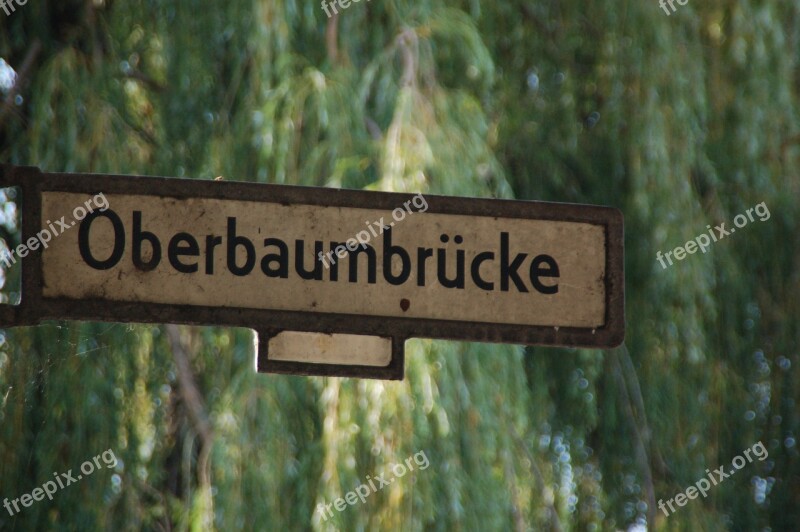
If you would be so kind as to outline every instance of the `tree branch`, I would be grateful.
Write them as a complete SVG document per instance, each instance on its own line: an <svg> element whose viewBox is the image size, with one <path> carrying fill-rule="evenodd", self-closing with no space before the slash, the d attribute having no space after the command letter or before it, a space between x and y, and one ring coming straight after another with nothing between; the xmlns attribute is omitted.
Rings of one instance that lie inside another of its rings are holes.
<svg viewBox="0 0 800 532"><path fill-rule="evenodd" d="M329 61L333 64L337 61L338 57L338 12L329 18L326 28L326 36L325 34L326 47Z"/></svg>
<svg viewBox="0 0 800 532"><path fill-rule="evenodd" d="M634 437L635 457L642 475L647 505L647 521L650 526L654 525L656 513L656 507L652 472L647 447L649 429L640 427L635 414L619 354L625 347L612 350L610 355L615 368L613 374L622 395L621 399L622 407L630 423L632 432Z"/></svg>
<svg viewBox="0 0 800 532"><path fill-rule="evenodd" d="M543 476L538 466L535 458L530 451L522 438L512 423L506 423L506 426L510 429L510 433L518 446L522 448L531 464L530 469L535 479L536 485L536 489L540 494L544 494L546 488ZM544 500L550 519L550 529L554 532L561 532L563 529L557 511L552 502Z"/></svg>
<svg viewBox="0 0 800 532"><path fill-rule="evenodd" d="M15 97L19 93L30 76L30 72L42 49L42 43L37 37L31 44L21 65L17 72L17 77L13 87L10 89L0 110L0 123L2 123L7 113L13 109Z"/></svg>
<svg viewBox="0 0 800 532"><path fill-rule="evenodd" d="M195 381L187 351L181 340L179 331L177 326L168 324L165 327L172 350L177 372L180 394L187 409L190 421L194 430L198 434L205 449L210 449L213 441L213 432L206 411L204 401Z"/></svg>

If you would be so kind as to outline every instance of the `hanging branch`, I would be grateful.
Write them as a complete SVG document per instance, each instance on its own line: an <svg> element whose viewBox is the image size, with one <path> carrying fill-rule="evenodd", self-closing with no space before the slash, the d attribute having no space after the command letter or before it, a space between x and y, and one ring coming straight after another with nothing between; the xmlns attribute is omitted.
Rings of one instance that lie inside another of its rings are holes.
<svg viewBox="0 0 800 532"><path fill-rule="evenodd" d="M180 338L180 333L176 325L166 325L165 327L169 341L171 345L178 376L180 394L187 408L188 414L194 430L200 437L203 447L210 447L213 440L213 435L202 396L195 382L188 354Z"/></svg>
<svg viewBox="0 0 800 532"><path fill-rule="evenodd" d="M519 499L519 492L516 481L516 473L510 458L507 452L502 452L506 477L509 485L511 502L511 512L514 523L514 528L515 532L524 532L527 528L521 512L521 505Z"/></svg>
<svg viewBox="0 0 800 532"><path fill-rule="evenodd" d="M338 57L338 12L332 15L329 19L326 28L326 32L325 39L328 58L331 63L335 63Z"/></svg>
<svg viewBox="0 0 800 532"><path fill-rule="evenodd" d="M525 453L531 465L530 469L535 479L536 485L536 490L541 494L545 493L545 484L543 476L538 466L535 458L530 451L514 425L507 422L506 424L512 437L516 443ZM550 529L554 532L561 532L563 529L557 511L552 502L544 500L550 519Z"/></svg>
<svg viewBox="0 0 800 532"><path fill-rule="evenodd" d="M402 69L402 75L400 83L402 87L412 87L416 85L417 62L415 58L418 54L418 41L416 32L410 28L406 28L396 37L396 43L401 53L403 66Z"/></svg>
<svg viewBox="0 0 800 532"><path fill-rule="evenodd" d="M10 89L0 110L0 123L2 123L7 113L13 109L14 105L14 100L30 76L30 72L42 49L42 43L37 37L31 44L26 54L21 66L17 72L17 76L16 81L11 89Z"/></svg>
<svg viewBox="0 0 800 532"><path fill-rule="evenodd" d="M181 340L178 327L174 325L166 325L165 327L172 349L177 371L180 394L187 409L190 421L194 430L198 435L201 441L200 452L198 459L198 478L201 489L206 497L211 487L210 460L210 454L213 442L213 431L207 415L203 399L194 378L187 350Z"/></svg>
<svg viewBox="0 0 800 532"><path fill-rule="evenodd" d="M612 350L610 356L615 367L613 372L616 383L622 395L620 399L624 411L631 426L635 449L635 457L642 475L647 505L647 522L652 526L655 521L656 507L652 474L647 448L647 444L649 429L640 427L633 409L631 397L620 360L619 352L625 347Z"/></svg>
<svg viewBox="0 0 800 532"><path fill-rule="evenodd" d="M638 377L627 346L623 343L621 353L621 362L626 382L631 395L632 402L638 422L642 427L642 431L643 441L646 449L650 450L650 461L656 469L658 473L668 475L672 474L656 446L652 443L652 432L649 426L644 405L644 402Z"/></svg>

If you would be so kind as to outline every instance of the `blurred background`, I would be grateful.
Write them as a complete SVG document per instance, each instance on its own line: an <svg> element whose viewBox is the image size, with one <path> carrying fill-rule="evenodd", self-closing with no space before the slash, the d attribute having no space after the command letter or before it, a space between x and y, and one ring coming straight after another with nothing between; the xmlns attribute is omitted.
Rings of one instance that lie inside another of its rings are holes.
<svg viewBox="0 0 800 532"><path fill-rule="evenodd" d="M0 498L16 498L110 448L119 461L13 516L0 508L0 530L797 530L800 525L800 378L800 178L800 3L774 0L691 0L668 16L656 1L373 1L356 2L329 19L318 1L206 0L33 0L0 17L0 162L57 171L153 175L485 197L530 199L612 205L625 213L627 337L623 347L606 351L415 340L407 343L406 379L401 382L263 375L253 372L253 332L243 329L61 322L0 331ZM316 508L422 450L431 463L325 521ZM772 215L663 270L655 257L763 202ZM770 453L667 517L655 507L760 441ZM11 248L19 244L19 218L12 189L0 195L0 234ZM3 301L18 301L18 265L4 272Z"/></svg>

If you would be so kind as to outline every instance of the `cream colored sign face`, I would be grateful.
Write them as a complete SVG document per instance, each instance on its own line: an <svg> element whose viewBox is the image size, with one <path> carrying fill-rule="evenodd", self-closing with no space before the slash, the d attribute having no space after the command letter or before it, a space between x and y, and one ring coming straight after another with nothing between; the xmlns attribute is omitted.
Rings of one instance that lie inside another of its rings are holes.
<svg viewBox="0 0 800 532"><path fill-rule="evenodd" d="M283 331L274 337L269 339L269 360L295 362L369 366L376 367L385 367L391 362L392 350L391 338L348 334L331 334L288 331Z"/></svg>
<svg viewBox="0 0 800 532"><path fill-rule="evenodd" d="M49 242L43 253L43 297L209 306L546 326L603 327L605 316L606 237L603 226L583 223L445 214L419 211L422 203L398 207L402 212L385 210L195 198L181 199L142 195L106 194L108 209L94 212ZM73 210L93 197L84 193L42 192L42 228L60 219L73 220Z"/></svg>

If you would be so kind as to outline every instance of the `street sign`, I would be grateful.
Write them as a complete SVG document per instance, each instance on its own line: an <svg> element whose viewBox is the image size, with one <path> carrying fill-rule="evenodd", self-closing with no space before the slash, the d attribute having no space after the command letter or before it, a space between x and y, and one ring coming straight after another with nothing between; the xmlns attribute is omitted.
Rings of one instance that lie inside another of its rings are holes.
<svg viewBox="0 0 800 532"><path fill-rule="evenodd" d="M47 318L228 325L254 328L262 340L257 357L258 371L398 379L403 377L403 341L413 337L528 344L611 347L621 344L624 334L623 227L621 212L607 207L522 201L461 198L261 184L111 175L43 173L36 168L4 166L0 185L20 187L22 195L22 241L31 245L17 254L23 262L21 305L0 310L0 325L32 324Z"/></svg>

